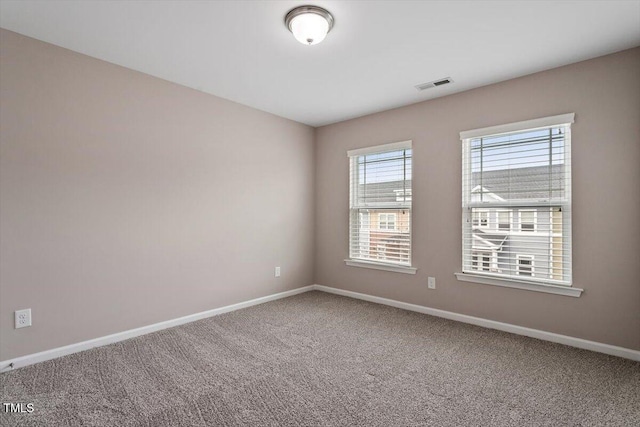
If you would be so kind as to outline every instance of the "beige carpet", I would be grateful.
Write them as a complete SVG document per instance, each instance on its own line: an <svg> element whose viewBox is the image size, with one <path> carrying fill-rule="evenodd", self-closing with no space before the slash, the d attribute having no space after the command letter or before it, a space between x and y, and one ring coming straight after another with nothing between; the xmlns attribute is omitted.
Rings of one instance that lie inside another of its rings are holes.
<svg viewBox="0 0 640 427"><path fill-rule="evenodd" d="M2 402L32 402L36 410L30 414L0 414L2 426L216 426L235 425L290 426L640 426L640 363L320 292L310 292L32 366L0 375Z"/></svg>

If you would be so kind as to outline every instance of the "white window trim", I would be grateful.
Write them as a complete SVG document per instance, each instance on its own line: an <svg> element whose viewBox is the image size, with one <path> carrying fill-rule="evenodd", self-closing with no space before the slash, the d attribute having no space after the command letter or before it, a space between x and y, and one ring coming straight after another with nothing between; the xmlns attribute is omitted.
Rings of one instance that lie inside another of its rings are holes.
<svg viewBox="0 0 640 427"><path fill-rule="evenodd" d="M460 132L460 138L461 140L481 137L491 135L496 135L524 130L531 130L553 126L575 123L575 113L568 113L559 115L511 123L510 124L500 125L482 128Z"/></svg>
<svg viewBox="0 0 640 427"><path fill-rule="evenodd" d="M519 289L575 297L580 297L583 291L585 290L565 285L556 285L545 283L526 282L520 279L516 280L512 280L505 278L498 278L488 277L484 275L479 275L468 273L456 272L455 275L458 281L468 282L489 285Z"/></svg>
<svg viewBox="0 0 640 427"><path fill-rule="evenodd" d="M409 260L409 265L403 264L396 264L392 262L379 263L374 260L353 258L344 259L346 265L351 266L410 274L416 274L417 268L412 266L413 252L413 235L412 212L412 199L405 200L403 204L394 203L389 203L389 207L408 210L410 228L409 229L409 245L410 251ZM397 142L349 150L347 152L347 156L350 161L350 170L352 166L351 160L359 156L370 154L374 154L387 151L406 150L412 149L412 140ZM352 210L352 193L351 186L349 190L350 196L350 204L349 209ZM384 208L387 206L377 205L371 207L371 209ZM351 255L351 241L349 236L349 255ZM351 225L349 225L349 235L351 236ZM411 194L411 189L408 189L408 193ZM351 211L350 213L350 222L351 220Z"/></svg>
<svg viewBox="0 0 640 427"><path fill-rule="evenodd" d="M570 273L570 284L553 284L550 280L530 282L523 279L512 279L504 277L491 277L490 275L461 272L453 273L459 281L476 283L555 294L576 297L580 297L584 290L573 286L573 277ZM463 142L469 139L487 136L562 125L569 125L565 139L565 146L569 151L571 147L571 126L575 121L575 113L568 113L559 115L476 129L460 132L460 138ZM565 188L566 196L564 201L558 205L571 216L571 187ZM563 221L563 236L568 236L571 240L571 229L569 223ZM463 153L463 172L468 160ZM467 208L477 207L472 203L468 203ZM513 218L511 215L511 231L514 227ZM569 259L571 259L572 248L569 248ZM540 203L542 206L549 203L545 201ZM465 185L463 181L463 190Z"/></svg>
<svg viewBox="0 0 640 427"><path fill-rule="evenodd" d="M349 157L360 156L364 155L377 153L385 151L391 151L408 149L412 149L412 140L403 141L362 148L354 149L347 151L347 156Z"/></svg>
<svg viewBox="0 0 640 427"><path fill-rule="evenodd" d="M410 266L400 265L396 265L389 263L378 263L371 261L367 260L353 259L345 259L345 264L348 266L359 267L393 272L409 274L416 274L417 268Z"/></svg>

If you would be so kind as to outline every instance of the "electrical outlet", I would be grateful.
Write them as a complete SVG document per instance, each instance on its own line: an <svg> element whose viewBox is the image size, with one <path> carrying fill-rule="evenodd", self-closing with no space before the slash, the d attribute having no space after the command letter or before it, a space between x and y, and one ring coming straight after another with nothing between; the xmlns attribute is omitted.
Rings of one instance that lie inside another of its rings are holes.
<svg viewBox="0 0 640 427"><path fill-rule="evenodd" d="M32 325L31 314L31 309L24 309L15 311L15 329L21 328L28 327Z"/></svg>
<svg viewBox="0 0 640 427"><path fill-rule="evenodd" d="M281 273L281 269L278 265L278 267L275 267L275 277L280 277Z"/></svg>
<svg viewBox="0 0 640 427"><path fill-rule="evenodd" d="M431 289L436 289L436 281L435 277L428 277L428 288Z"/></svg>

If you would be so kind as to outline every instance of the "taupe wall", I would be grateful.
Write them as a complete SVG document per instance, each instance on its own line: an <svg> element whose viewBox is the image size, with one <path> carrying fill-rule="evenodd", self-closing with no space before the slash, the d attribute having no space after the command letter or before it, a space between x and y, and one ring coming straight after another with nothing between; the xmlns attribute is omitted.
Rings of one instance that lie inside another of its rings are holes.
<svg viewBox="0 0 640 427"><path fill-rule="evenodd" d="M640 48L470 91L317 129L313 129L269 114L8 32L0 31L0 361L299 287L313 282L640 350L640 80ZM574 283L587 291L578 299L455 281L453 273L460 270L460 131L567 112L577 113L573 129ZM408 139L414 140L414 265L419 268L417 276L347 267L348 185L347 149ZM34 326L13 330L13 311L32 307ZM426 277L437 277L437 290L427 290ZM275 265L282 266L282 278L272 277Z"/></svg>
<svg viewBox="0 0 640 427"><path fill-rule="evenodd" d="M640 47L631 50L422 103L319 128L316 133L316 283L591 340L640 350ZM573 260L574 286L586 289L582 297L574 298L456 281L454 274L461 269L461 156L460 131L565 113L576 112L576 122L572 128L573 196ZM413 140L413 261L419 272L415 276L346 266L343 261L348 255L348 169L346 150L408 139ZM427 276L436 276L437 290L427 290Z"/></svg>
<svg viewBox="0 0 640 427"><path fill-rule="evenodd" d="M313 277L314 169L313 128L9 32L1 29L0 96L1 103L0 182L0 361L311 284ZM13 311L32 307L34 326L16 331L13 327ZM282 266L282 278L274 278L274 266Z"/></svg>

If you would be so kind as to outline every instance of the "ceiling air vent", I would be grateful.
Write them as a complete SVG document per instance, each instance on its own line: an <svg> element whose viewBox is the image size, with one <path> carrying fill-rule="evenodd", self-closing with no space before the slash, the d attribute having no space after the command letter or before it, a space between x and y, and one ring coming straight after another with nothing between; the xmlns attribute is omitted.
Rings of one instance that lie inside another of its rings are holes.
<svg viewBox="0 0 640 427"><path fill-rule="evenodd" d="M429 82L418 85L415 86L416 89L420 91L435 87L436 87L448 84L453 82L453 80L449 77L445 78L444 78Z"/></svg>

